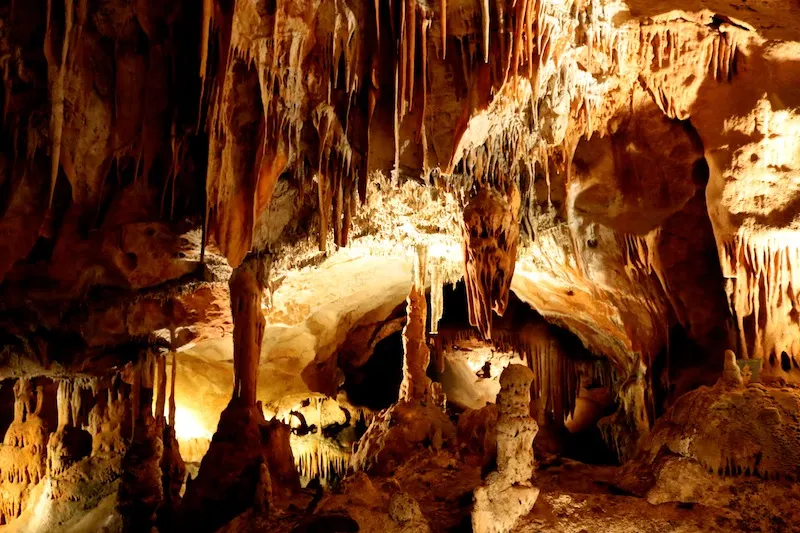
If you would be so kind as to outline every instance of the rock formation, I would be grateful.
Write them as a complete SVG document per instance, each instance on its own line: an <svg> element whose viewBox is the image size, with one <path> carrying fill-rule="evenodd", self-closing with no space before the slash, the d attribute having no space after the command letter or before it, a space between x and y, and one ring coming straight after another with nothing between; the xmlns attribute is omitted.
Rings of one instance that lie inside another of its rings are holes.
<svg viewBox="0 0 800 533"><path fill-rule="evenodd" d="M259 357L265 321L261 312L261 303L264 289L263 276L260 270L264 268L258 258L254 258L235 269L230 279L231 307L234 325L234 398L246 407L255 407Z"/></svg>
<svg viewBox="0 0 800 533"><path fill-rule="evenodd" d="M81 392L82 388L79 383L61 379L58 384L57 395L58 427L56 431L50 435L47 447L47 475L52 478L61 474L74 463L90 454L92 450L92 435L84 429L83 418L81 414Z"/></svg>
<svg viewBox="0 0 800 533"><path fill-rule="evenodd" d="M407 301L407 311L406 324L403 330L403 377L400 388L398 402L391 407L377 414L359 443L352 460L353 467L357 470L367 470L379 473L387 473L422 448L431 447L437 450L455 441L455 427L444 411L444 400L440 387L434 387L427 375L430 358L426 328L427 302L425 298L425 278L427 271L427 251L423 248L416 251L411 288Z"/></svg>
<svg viewBox="0 0 800 533"><path fill-rule="evenodd" d="M256 400L258 370L264 322L261 306L263 287L263 264L257 256L248 259L235 270L231 278L231 304L234 326L233 395L226 409L221 413L218 427L207 453L203 458L197 477L188 485L181 509L182 527L198 531L214 531L258 500L264 505L261 470L265 464L270 470L269 477L273 492L284 498L300 486L289 442L289 427L276 419L266 422L260 402Z"/></svg>
<svg viewBox="0 0 800 533"><path fill-rule="evenodd" d="M482 533L495 533L512 531L514 527L533 507L540 491L531 485L534 467L533 444L538 428L536 421L531 418L529 409L530 397L530 387L533 377L529 369L520 365L509 365L501 376L501 390L498 396L497 441L497 470L489 474L484 485L475 489L472 525L474 531Z"/></svg>
<svg viewBox="0 0 800 533"><path fill-rule="evenodd" d="M156 512L164 500L161 465L164 448L160 426L153 415L152 408L155 367L155 359L151 353L144 358L140 360L133 371L132 397L133 407L133 428L132 437L122 461L122 475L119 496L119 511L122 516L125 529L129 531L149 531L157 520Z"/></svg>
<svg viewBox="0 0 800 533"><path fill-rule="evenodd" d="M464 209L464 221L462 229L464 246L465 280L467 286L470 315L470 323L478 328L486 339L491 337L492 310L502 317L506 309L517 256L517 250L519 235L519 192L512 183L507 194L502 194L491 188L482 188Z"/></svg>
<svg viewBox="0 0 800 533"><path fill-rule="evenodd" d="M5 524L22 513L29 498L31 489L45 476L47 469L48 428L40 415L44 398L42 387L37 387L35 391L30 380L20 378L14 385L14 417L5 434L0 452L0 475L3 481L0 497L0 516Z"/></svg>
<svg viewBox="0 0 800 533"><path fill-rule="evenodd" d="M736 361L736 356L734 352L730 350L725 350L725 357L723 373L721 380L726 384L735 386L744 384L741 370Z"/></svg>
<svg viewBox="0 0 800 533"><path fill-rule="evenodd" d="M431 382L427 375L427 369L430 362L430 353L427 343L426 327L427 311L427 304L425 293L427 270L427 248L417 248L415 257L411 290L407 299L407 317L406 324L403 330L403 350L404 354L403 373L403 379L400 390L400 400L406 402L430 400L431 396Z"/></svg>
<svg viewBox="0 0 800 533"><path fill-rule="evenodd" d="M679 523L702 531L788 531L798 519L788 481L796 478L796 391L800 384L800 92L800 5L797 0L179 0L15 1L0 3L0 521L19 531L218 530L295 532L318 529L451 530L470 522L469 495L475 494L475 529L543 529L664 531ZM542 467L539 499L530 485L528 458L534 448ZM648 502L608 490L611 481ZM507 435L524 429L512 456ZM530 377L529 391L508 392Z"/></svg>

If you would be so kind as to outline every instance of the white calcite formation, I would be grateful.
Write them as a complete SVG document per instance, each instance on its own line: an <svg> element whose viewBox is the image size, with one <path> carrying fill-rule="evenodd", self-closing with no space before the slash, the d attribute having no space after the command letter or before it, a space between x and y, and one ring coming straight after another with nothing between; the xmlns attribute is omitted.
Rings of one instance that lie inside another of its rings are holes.
<svg viewBox="0 0 800 533"><path fill-rule="evenodd" d="M509 365L501 376L501 390L498 395L497 448L497 470L488 475L483 485L475 489L472 523L474 533L499 533L511 531L517 522L532 510L540 491L531 484L534 467L533 440L538 431L538 425L530 415L530 387L534 376L529 369L521 365Z"/></svg>

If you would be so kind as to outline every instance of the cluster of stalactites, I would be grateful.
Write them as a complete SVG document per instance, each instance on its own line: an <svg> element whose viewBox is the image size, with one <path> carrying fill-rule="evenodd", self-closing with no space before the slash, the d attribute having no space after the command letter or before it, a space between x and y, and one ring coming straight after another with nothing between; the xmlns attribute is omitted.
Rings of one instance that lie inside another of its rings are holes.
<svg viewBox="0 0 800 533"><path fill-rule="evenodd" d="M315 438L315 436L299 438L293 435L290 440L293 456L298 473L306 479L311 480L318 477L324 482L328 482L334 478L342 478L346 473L350 463L352 452L339 446L334 443L322 438Z"/></svg>
<svg viewBox="0 0 800 533"><path fill-rule="evenodd" d="M377 95L377 76L362 58L366 34L346 1L323 2L316 13L308 6L299 10L279 3L266 27L271 31L266 34L261 30L263 14L251 2L236 2L233 11L218 8L217 13L227 13L227 20L215 20L215 0L204 0L200 73L204 79L210 69L208 60L209 40L214 32L230 41L219 40L229 51L221 50L217 74L210 82L208 121L209 136L208 211L211 217L210 234L224 241L231 232L238 245L224 251L233 264L238 264L252 241L252 222L246 221L243 237L228 229L224 214L219 213L230 202L229 195L236 189L230 182L251 178L239 176L232 167L231 144L237 142L235 104L229 103L237 98L237 69L257 73L262 123L255 146L248 147L246 158L254 154L254 199L244 199L253 206L253 222L268 205L275 183L284 171L292 172L307 193L317 182L320 221L319 244L321 250L326 250L329 225L333 226L335 244L342 247L348 243L350 226L357 195L365 200L368 148L357 152L351 146L369 144L368 128ZM366 122L352 117L363 110L357 101L361 93L363 79L370 82L370 108ZM316 133L317 158L309 155L309 130ZM328 33L327 39L319 40L320 29ZM330 23L331 27L319 28L315 26Z"/></svg>
<svg viewBox="0 0 800 533"><path fill-rule="evenodd" d="M720 258L731 312L737 321L739 336L739 357L745 359L754 358L764 360L762 374L780 373L779 367L786 373L799 371L800 367L800 328L795 318L796 311L800 306L797 290L800 285L800 248L776 239L750 239L744 231L720 247Z"/></svg>
<svg viewBox="0 0 800 533"><path fill-rule="evenodd" d="M631 286L640 293L640 301L645 303L655 324L662 324L664 329L659 332L663 343L667 343L669 338L668 326L670 321L667 315L667 300L676 314L678 319L682 324L686 325L688 320L681 311L683 307L673 300L673 292L670 287L658 250L661 233L660 227L643 236L628 234L618 234L617 238L619 242L626 274L631 281ZM658 283L647 279L654 276Z"/></svg>
<svg viewBox="0 0 800 533"><path fill-rule="evenodd" d="M477 327L485 339L491 339L492 309L501 317L505 312L508 302L511 282L516 262L519 236L519 222L518 218L520 205L519 191L513 183L505 194L491 188L482 188L464 209L462 229L465 272L470 324Z"/></svg>
<svg viewBox="0 0 800 533"><path fill-rule="evenodd" d="M347 442L340 439L340 433L357 424L367 427L373 418L367 409L349 405L346 408L331 398L319 396L312 396L299 404L277 415L277 419L293 428L290 441L295 467L300 475L309 481L317 477L325 484L335 479L344 477L349 467L353 449ZM338 416L331 420L325 419L332 402L344 415L344 421Z"/></svg>
<svg viewBox="0 0 800 533"><path fill-rule="evenodd" d="M562 423L569 417L574 416L576 401L579 396L583 377L600 386L608 387L611 394L615 394L617 379L611 364L606 360L577 359L568 356L557 340L546 335L521 336L513 332L503 331L493 341L500 350L517 352L533 372L532 397L539 402L539 408L557 423Z"/></svg>
<svg viewBox="0 0 800 533"><path fill-rule="evenodd" d="M742 56L740 48L748 30L724 23L715 31L710 31L693 23L672 21L668 24L641 25L638 42L638 56L628 59L628 63L634 65L649 65L650 72L644 73L642 77L656 104L669 117L684 120L689 118L691 104L696 96L691 88L695 80L712 79L722 84L732 81L737 72ZM619 58L633 51L626 47L614 55ZM621 39L620 43L635 42L630 35L625 39Z"/></svg>
<svg viewBox="0 0 800 533"><path fill-rule="evenodd" d="M313 113L313 123L320 139L317 178L318 199L320 216L319 239L319 247L322 252L326 250L329 226L333 224L334 242L337 246L344 246L348 243L353 212L356 207L356 184L352 178L354 174L354 154L346 134L333 108L327 104L321 104Z"/></svg>
<svg viewBox="0 0 800 533"><path fill-rule="evenodd" d="M88 381L84 379L62 379L58 381L57 394L57 402L58 424L59 428L66 426L72 426L78 428L82 427L84 420L82 412L82 395L83 391L91 386L95 386L96 380Z"/></svg>
<svg viewBox="0 0 800 533"><path fill-rule="evenodd" d="M493 330L492 344L498 352L517 354L533 372L532 399L538 401L541 413L557 423L561 423L574 414L582 383L582 377L595 385L608 388L612 397L616 397L619 386L619 379L614 368L607 359L579 359L568 356L558 341L547 334L546 329L524 332L501 329ZM460 343L477 340L473 329L441 329L434 345L436 351L433 355L438 360Z"/></svg>

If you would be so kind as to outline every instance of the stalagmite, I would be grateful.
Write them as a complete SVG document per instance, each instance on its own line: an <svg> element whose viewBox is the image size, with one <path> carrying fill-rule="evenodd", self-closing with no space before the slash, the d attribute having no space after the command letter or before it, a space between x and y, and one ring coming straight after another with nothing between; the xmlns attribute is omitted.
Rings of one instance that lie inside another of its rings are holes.
<svg viewBox="0 0 800 533"><path fill-rule="evenodd" d="M259 471L259 479L256 491L255 500L255 506L258 511L263 514L268 514L273 506L273 495L272 482L268 466L264 463L261 463Z"/></svg>
<svg viewBox="0 0 800 533"><path fill-rule="evenodd" d="M430 380L426 374L430 359L425 330L427 310L426 290L427 272L427 247L420 246L416 249L411 290L407 299L407 321L402 333L404 350L403 379L400 389L400 399L406 401L426 399L430 393Z"/></svg>
<svg viewBox="0 0 800 533"><path fill-rule="evenodd" d="M734 352L730 350L726 350L725 353L724 366L722 380L725 383L729 385L741 385L744 383L741 371L736 361L736 356Z"/></svg>
<svg viewBox="0 0 800 533"><path fill-rule="evenodd" d="M27 505L31 494L30 489L42 480L47 473L48 461L48 437L49 431L47 425L40 415L44 399L42 386L37 386L35 393L31 381L25 378L19 378L14 385L14 419L7 429L0 450L0 518L7 524L20 515ZM31 407L35 400L36 408ZM69 408L65 412L69 417Z"/></svg>
<svg viewBox="0 0 800 533"><path fill-rule="evenodd" d="M472 516L472 528L477 533L498 533L511 531L520 518L529 513L539 495L539 490L530 484L534 469L533 442L539 427L530 415L530 385L534 376L527 367L512 364L505 369L500 378L501 388L497 401L498 410L497 433L497 470L489 475L483 485L475 489Z"/></svg>

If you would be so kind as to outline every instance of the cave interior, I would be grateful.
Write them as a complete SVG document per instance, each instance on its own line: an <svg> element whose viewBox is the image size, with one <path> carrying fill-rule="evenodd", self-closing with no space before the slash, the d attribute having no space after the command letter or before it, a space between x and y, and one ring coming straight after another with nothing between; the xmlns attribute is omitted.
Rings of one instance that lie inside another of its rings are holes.
<svg viewBox="0 0 800 533"><path fill-rule="evenodd" d="M87 532L663 533L800 531L800 99L800 0L4 0L0 10L0 533Z"/></svg>

